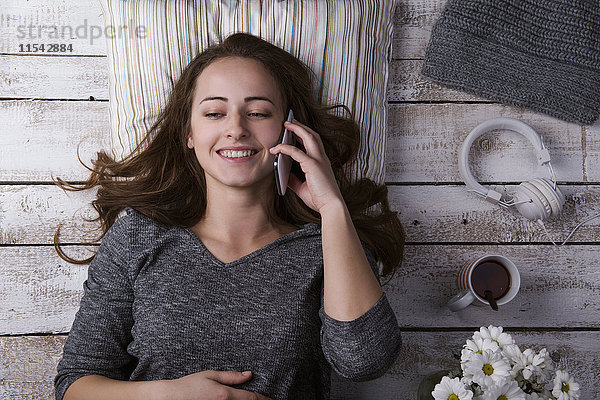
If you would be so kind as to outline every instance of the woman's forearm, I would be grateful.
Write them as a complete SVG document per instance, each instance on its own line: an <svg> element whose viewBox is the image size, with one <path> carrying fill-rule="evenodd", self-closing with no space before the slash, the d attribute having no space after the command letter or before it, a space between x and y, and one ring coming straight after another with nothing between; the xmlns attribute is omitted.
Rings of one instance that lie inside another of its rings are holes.
<svg viewBox="0 0 600 400"><path fill-rule="evenodd" d="M162 387L161 381L150 381L146 382L114 380L100 375L89 375L80 378L70 385L65 394L62 400L138 400L157 400L162 399L161 387Z"/></svg>
<svg viewBox="0 0 600 400"><path fill-rule="evenodd" d="M342 321L349 321L358 318L371 308L381 297L383 293L380 285L367 260L365 253L346 206L343 202L321 210L323 258L324 262L324 311L329 317Z"/></svg>

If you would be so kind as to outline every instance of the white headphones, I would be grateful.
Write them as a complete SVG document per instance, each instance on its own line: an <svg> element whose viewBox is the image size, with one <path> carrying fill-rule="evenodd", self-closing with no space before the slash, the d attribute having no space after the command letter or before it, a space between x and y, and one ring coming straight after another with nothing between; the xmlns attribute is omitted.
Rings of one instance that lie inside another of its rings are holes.
<svg viewBox="0 0 600 400"><path fill-rule="evenodd" d="M556 184L556 178L550 162L550 156L539 134L528 125L516 119L510 118L496 118L484 122L477 126L465 139L459 153L459 172L469 190L484 198L488 201L506 208L515 207L520 215L541 225L553 245L558 246L549 234L544 225L543 221L549 218L559 216L566 199ZM547 165L552 179L538 178L520 184L514 192L509 193L510 197L507 201L503 201L500 193L490 189L486 189L475 180L469 168L469 151L474 141L479 137L488 132L497 129L511 130L518 133L529 139L535 149L539 165ZM564 245L570 238L583 224L600 217L600 212L587 218L578 224L560 245Z"/></svg>
<svg viewBox="0 0 600 400"><path fill-rule="evenodd" d="M544 146L541 136L531 127L525 123L513 118L494 118L480 124L471 131L463 143L458 156L458 169L463 180L467 186L469 192L474 192L491 203L506 208L515 207L520 215L541 225L553 245L558 246L550 236L544 225L545 220L559 215L565 202L565 197L556 185L556 177L550 163L550 155ZM475 179L469 168L469 151L475 139L486 133L496 129L504 129L519 133L527 138L535 149L539 165L547 165L551 178L536 178L520 184L514 192L509 193L510 197L507 201L502 201L502 194L491 189L487 189L480 185ZM580 226L593 219L600 217L600 213L591 216L582 221L574 228L561 245L564 245Z"/></svg>
<svg viewBox="0 0 600 400"><path fill-rule="evenodd" d="M520 215L530 220L540 222L559 215L565 202L564 196L556 184L556 178L550 162L549 151L545 148L541 137L533 128L521 121L511 118L495 118L482 123L472 130L463 143L459 153L459 171L462 178L469 189L493 204L497 204L505 208L515 207ZM539 165L547 165L552 179L536 178L520 184L513 193L509 193L510 197L507 201L502 200L502 196L499 192L485 188L474 179L469 167L469 151L474 141L485 133L498 129L511 130L524 136L531 142L535 149Z"/></svg>

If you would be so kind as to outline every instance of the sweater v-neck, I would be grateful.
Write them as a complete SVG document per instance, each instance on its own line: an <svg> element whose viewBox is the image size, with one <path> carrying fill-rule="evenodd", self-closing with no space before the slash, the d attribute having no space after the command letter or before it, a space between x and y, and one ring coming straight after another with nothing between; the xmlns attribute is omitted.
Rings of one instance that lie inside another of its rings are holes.
<svg viewBox="0 0 600 400"><path fill-rule="evenodd" d="M224 262L220 260L209 250L198 236L189 228L183 228L185 232L192 237L193 242L198 247L201 252L205 253L210 260L212 262L220 267L230 267L240 263L242 263L259 256L277 246L288 241L309 233L317 233L319 230L319 226L314 223L306 223L296 230L284 235L249 253L239 258L229 262Z"/></svg>

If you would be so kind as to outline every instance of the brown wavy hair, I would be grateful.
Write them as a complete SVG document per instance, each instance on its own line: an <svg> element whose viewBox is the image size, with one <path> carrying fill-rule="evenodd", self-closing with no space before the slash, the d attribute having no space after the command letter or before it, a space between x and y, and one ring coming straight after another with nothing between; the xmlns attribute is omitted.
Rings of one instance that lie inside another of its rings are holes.
<svg viewBox="0 0 600 400"><path fill-rule="evenodd" d="M237 33L198 55L184 70L175 84L165 107L142 141L133 152L122 160L116 160L104 151L98 152L89 177L83 184L76 186L57 178L53 181L64 190L77 191L99 187L96 199L91 202L99 217L87 221L100 223L100 240L125 208L130 207L160 223L190 228L204 216L206 205L206 188L204 172L197 160L194 151L186 146L190 129L191 111L196 79L209 64L224 57L244 57L259 61L274 77L282 93L285 106L294 110L295 118L314 129L321 136L325 150L360 239L366 243L383 265L382 276L392 276L401 264L405 238L404 231L397 215L390 210L386 187L368 179L350 180L349 163L356 158L360 142L360 130L346 105L327 106L319 103L313 91L314 74L305 64L282 49L252 35ZM272 184L274 204L272 217L298 226L310 222L320 224L320 216L306 205L293 191L288 190L284 197L277 195L276 186ZM53 242L60 257L72 263L88 263L92 258L76 260L67 256L60 248L58 228Z"/></svg>

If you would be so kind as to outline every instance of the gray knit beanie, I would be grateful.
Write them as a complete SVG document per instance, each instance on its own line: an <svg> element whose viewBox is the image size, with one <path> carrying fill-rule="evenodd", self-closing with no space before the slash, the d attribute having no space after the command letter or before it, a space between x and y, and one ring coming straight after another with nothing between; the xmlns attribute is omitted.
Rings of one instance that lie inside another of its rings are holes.
<svg viewBox="0 0 600 400"><path fill-rule="evenodd" d="M496 101L545 113L567 121L590 125L600 116L600 0L448 0L440 17L434 26L422 70L423 75L438 83Z"/></svg>

